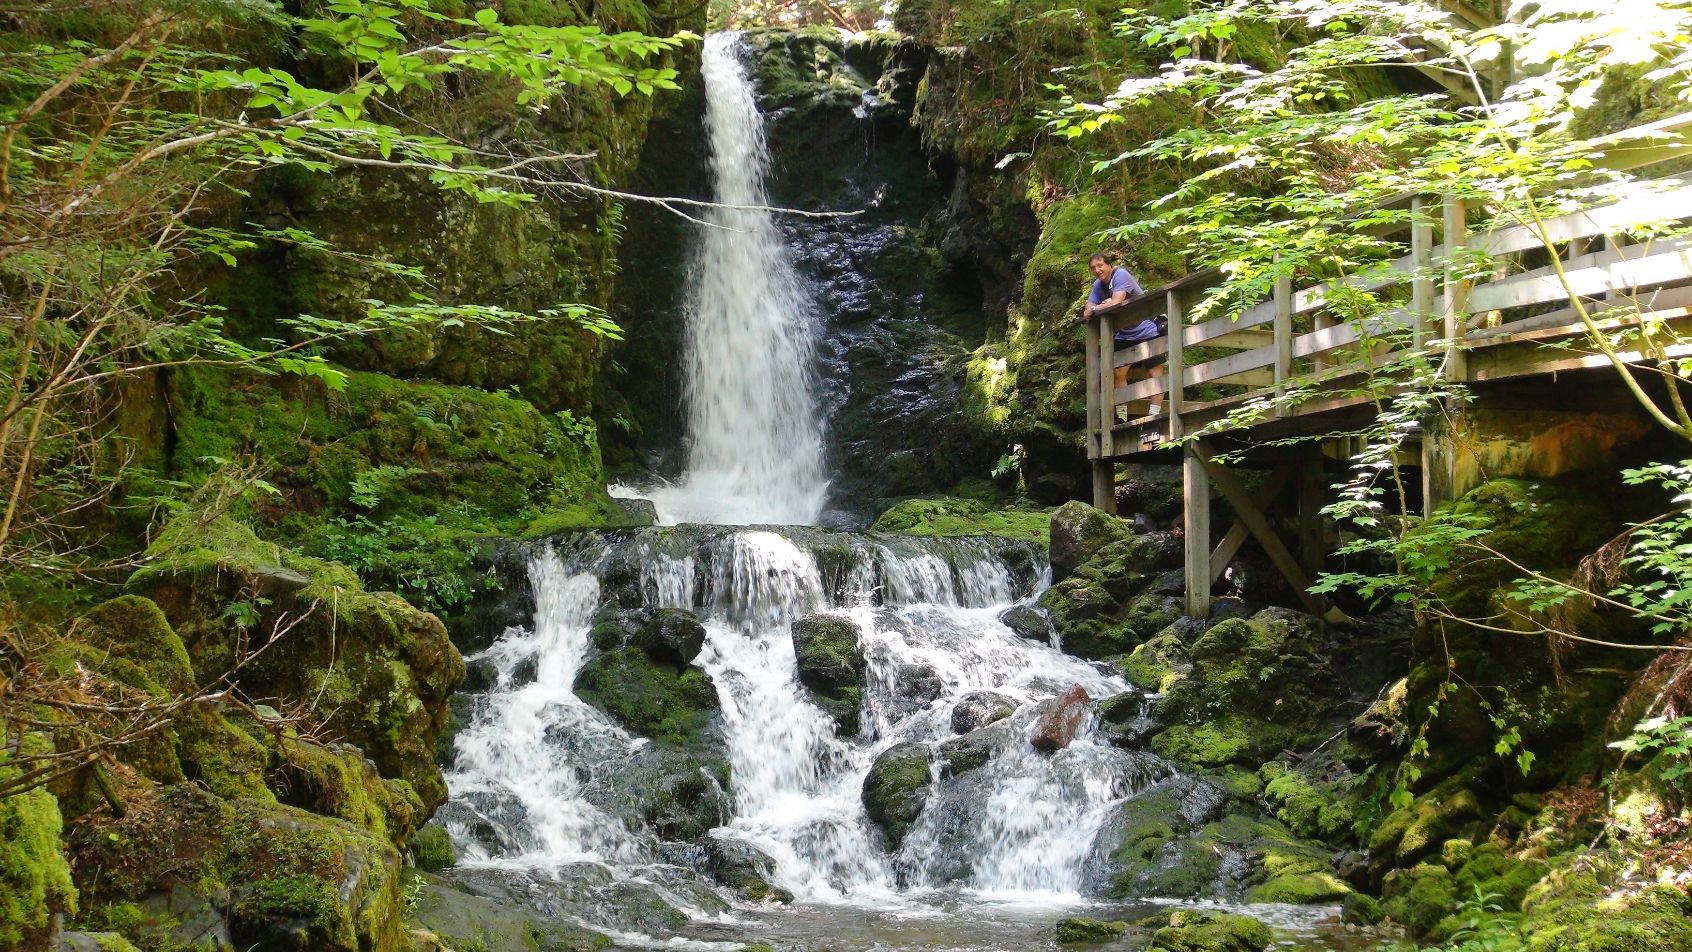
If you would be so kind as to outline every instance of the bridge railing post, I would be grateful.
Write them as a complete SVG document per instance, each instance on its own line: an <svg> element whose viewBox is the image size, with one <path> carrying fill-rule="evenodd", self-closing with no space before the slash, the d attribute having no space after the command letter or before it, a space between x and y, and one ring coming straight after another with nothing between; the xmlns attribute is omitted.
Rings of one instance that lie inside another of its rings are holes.
<svg viewBox="0 0 1692 952"><path fill-rule="evenodd" d="M1434 314L1435 284L1430 272L1433 253L1433 225L1428 205L1428 196L1416 195L1411 200L1410 255L1413 272L1411 290L1412 294L1413 344L1418 351L1426 344Z"/></svg>
<svg viewBox="0 0 1692 952"><path fill-rule="evenodd" d="M1291 376L1293 287L1290 273L1279 273L1274 284L1274 302L1273 339L1275 348L1274 387L1277 415L1282 411L1281 401L1285 394L1287 382ZM1278 255L1275 262L1279 265L1280 260Z"/></svg>
<svg viewBox="0 0 1692 952"><path fill-rule="evenodd" d="M1085 321L1085 385L1087 421L1087 450L1092 472L1092 494L1095 507L1109 511L1114 511L1114 464L1106 453L1104 442L1108 439L1109 427L1101 397L1105 390L1101 383L1101 377L1108 382L1112 372L1109 362L1102 356L1100 344L1100 318L1088 317Z"/></svg>

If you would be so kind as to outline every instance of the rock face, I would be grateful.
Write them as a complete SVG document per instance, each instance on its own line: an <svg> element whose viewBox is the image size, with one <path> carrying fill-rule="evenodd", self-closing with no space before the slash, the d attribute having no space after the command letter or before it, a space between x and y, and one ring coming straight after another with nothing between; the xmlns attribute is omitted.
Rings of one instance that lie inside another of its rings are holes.
<svg viewBox="0 0 1692 952"><path fill-rule="evenodd" d="M1052 707L1037 721L1030 739L1031 745L1044 752L1053 752L1067 747L1087 718L1090 697L1080 685L1073 685L1053 703Z"/></svg>
<svg viewBox="0 0 1692 952"><path fill-rule="evenodd" d="M744 898L755 902L770 899L782 902L791 901L792 897L786 890L771 885L769 881L775 869L775 861L762 851L740 840L723 835L711 835L705 839L704 853L706 866L715 880L734 890Z"/></svg>
<svg viewBox="0 0 1692 952"><path fill-rule="evenodd" d="M880 826L891 846L896 849L927 804L931 779L929 749L920 743L902 743L890 748L877 757L865 779L862 794L863 803L870 818Z"/></svg>
<svg viewBox="0 0 1692 952"><path fill-rule="evenodd" d="M820 706L833 717L841 734L854 735L858 732L866 661L859 643L859 633L853 621L839 616L817 614L803 617L793 622L791 631L795 650L799 681L812 691Z"/></svg>

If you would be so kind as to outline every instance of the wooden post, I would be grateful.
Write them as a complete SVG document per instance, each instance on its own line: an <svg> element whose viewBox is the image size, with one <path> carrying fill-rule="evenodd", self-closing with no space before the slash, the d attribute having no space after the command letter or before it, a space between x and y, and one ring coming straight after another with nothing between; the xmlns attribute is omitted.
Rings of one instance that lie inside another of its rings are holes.
<svg viewBox="0 0 1692 952"><path fill-rule="evenodd" d="M1274 288L1275 317L1273 327L1274 343L1276 350L1274 373L1277 416L1285 409L1279 403L1285 395L1286 384L1291 375L1293 286L1290 274L1282 274L1277 277Z"/></svg>
<svg viewBox="0 0 1692 952"><path fill-rule="evenodd" d="M1184 609L1187 616L1196 619L1208 619L1210 611L1210 491L1209 478L1195 442L1184 444L1182 452L1183 496L1183 532L1185 587ZM1167 293L1166 312L1168 323L1168 355L1166 367L1168 390L1165 400L1169 440L1179 440L1184 434L1182 412L1184 361L1183 347L1185 322L1183 293L1172 289Z"/></svg>
<svg viewBox="0 0 1692 952"><path fill-rule="evenodd" d="M1184 526L1185 586L1184 610L1187 616L1196 619L1208 619L1210 612L1210 590L1212 579L1210 563L1210 483L1205 463L1199 456L1198 443L1184 444L1182 457Z"/></svg>
<svg viewBox="0 0 1692 952"><path fill-rule="evenodd" d="M1466 207L1463 199L1455 196L1445 196L1443 218L1445 259L1444 290L1442 306L1443 326L1442 335L1446 342L1447 352L1442 378L1449 380L1461 381L1467 379L1466 354L1459 345L1465 331L1465 321L1469 295L1469 281L1461 279L1457 259L1467 238Z"/></svg>
<svg viewBox="0 0 1692 952"><path fill-rule="evenodd" d="M1101 389L1098 382L1101 375L1110 375L1110 367L1101 367L1099 341L1099 319L1089 318L1085 320L1085 382L1088 437L1087 448L1092 471L1093 503L1096 508L1106 509L1114 504L1113 463L1102 453L1105 428L1100 402Z"/></svg>
<svg viewBox="0 0 1692 952"><path fill-rule="evenodd" d="M1432 516L1439 507L1456 499L1460 488L1457 484L1455 447L1452 433L1442 414L1424 423L1421 448L1422 486L1424 516Z"/></svg>
<svg viewBox="0 0 1692 952"><path fill-rule="evenodd" d="M1425 196L1417 195L1412 198L1410 207L1412 216L1410 236L1412 269L1417 273L1412 282L1412 305L1414 345L1418 350L1425 345L1435 309L1435 284L1428 272L1432 265L1433 227Z"/></svg>
<svg viewBox="0 0 1692 952"><path fill-rule="evenodd" d="M1323 456L1318 451L1301 465L1298 476L1298 507L1300 560L1307 573L1314 577L1321 572L1325 559L1322 526L1322 512L1325 479L1322 464Z"/></svg>

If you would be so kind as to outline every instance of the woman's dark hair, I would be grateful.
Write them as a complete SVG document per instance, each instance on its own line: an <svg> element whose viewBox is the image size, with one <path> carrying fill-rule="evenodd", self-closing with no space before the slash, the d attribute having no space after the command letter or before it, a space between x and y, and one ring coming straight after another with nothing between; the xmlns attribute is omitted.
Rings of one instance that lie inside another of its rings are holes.
<svg viewBox="0 0 1692 952"><path fill-rule="evenodd" d="M1099 252L1092 255L1089 260L1089 264L1096 261L1103 261L1108 264L1110 260L1109 256L1103 252Z"/></svg>

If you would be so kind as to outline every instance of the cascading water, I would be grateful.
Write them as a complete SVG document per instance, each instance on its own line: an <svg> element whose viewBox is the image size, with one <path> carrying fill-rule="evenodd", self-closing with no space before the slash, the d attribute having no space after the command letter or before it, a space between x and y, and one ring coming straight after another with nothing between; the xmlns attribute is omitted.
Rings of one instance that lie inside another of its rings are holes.
<svg viewBox="0 0 1692 952"><path fill-rule="evenodd" d="M706 96L705 124L717 207L709 209L694 264L686 344L688 463L679 484L650 493L662 523L692 522L728 525L767 524L813 525L822 511L827 485L822 466L822 440L812 391L815 323L768 204L763 181L769 157L752 85L740 58L740 36L718 32L705 40L702 65Z"/></svg>
<svg viewBox="0 0 1692 952"><path fill-rule="evenodd" d="M677 547L676 530L652 529L564 559L545 549L529 565L538 605L533 630L514 629L477 660L494 664L498 678L457 740L454 807L447 811L462 836L475 824L500 827L472 844L470 862L532 868L587 859L630 868L660 854L656 838L604 812L591 790L594 773L613 775L643 744L575 697L570 684L591 650L587 632L601 603L691 609L704 623L706 639L693 664L708 674L717 691L733 782L733 816L717 834L752 845L775 862L772 880L804 900L885 904L911 892L957 885L987 893L1075 894L1084 858L1108 807L1134 791L1136 777L1155 779L1134 756L1083 736L1054 757L1034 753L1026 737L1035 706L1077 683L1097 698L1128 689L1118 678L1009 631L996 616L1039 586L1031 577L1019 582L987 543L863 537L815 531L835 558L848 546L850 565L823 571L815 538L802 544L775 530L696 530ZM886 852L859 799L874 756L899 742L941 743L951 738L950 713L961 696L994 690L1022 709L999 740L1002 751L971 780L978 793L970 810L940 801L897 853ZM791 624L819 611L850 620L860 633L867 664L861 731L845 738L799 683Z"/></svg>

